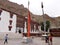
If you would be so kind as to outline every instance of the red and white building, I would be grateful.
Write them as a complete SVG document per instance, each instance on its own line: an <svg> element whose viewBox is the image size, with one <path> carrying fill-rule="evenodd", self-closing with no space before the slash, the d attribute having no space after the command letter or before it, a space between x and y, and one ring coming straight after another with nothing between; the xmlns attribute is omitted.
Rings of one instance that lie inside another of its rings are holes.
<svg viewBox="0 0 60 45"><path fill-rule="evenodd" d="M8 1L8 0L3 1L3 0L0 0L0 32L19 32L20 31L21 33L24 33L27 34L27 18L25 17L21 14L21 11L23 11L24 10L24 6L23 5L18 5L19 4L13 3ZM39 23L35 22L35 21L31 20L31 29L30 32L31 34L40 34L40 26ZM23 9L23 10L22 10ZM20 10L21 10L21 11Z"/></svg>

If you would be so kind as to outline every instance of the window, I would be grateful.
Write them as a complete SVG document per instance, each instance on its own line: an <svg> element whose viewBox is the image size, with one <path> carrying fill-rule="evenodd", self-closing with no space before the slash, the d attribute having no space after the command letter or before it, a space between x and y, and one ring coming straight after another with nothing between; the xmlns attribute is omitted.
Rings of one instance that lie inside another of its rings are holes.
<svg viewBox="0 0 60 45"><path fill-rule="evenodd" d="M13 18L13 13L10 13L10 18Z"/></svg>
<svg viewBox="0 0 60 45"><path fill-rule="evenodd" d="M2 12L2 9L0 9L0 16Z"/></svg>

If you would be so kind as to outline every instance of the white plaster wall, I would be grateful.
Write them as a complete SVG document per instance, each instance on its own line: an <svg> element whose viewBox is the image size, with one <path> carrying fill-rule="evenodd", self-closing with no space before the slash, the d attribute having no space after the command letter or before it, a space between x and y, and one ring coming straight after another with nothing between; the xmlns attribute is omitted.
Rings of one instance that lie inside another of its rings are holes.
<svg viewBox="0 0 60 45"><path fill-rule="evenodd" d="M1 17L0 24L0 32L11 32L15 32L16 28L16 16L17 15L13 14L14 15L12 19L13 20L12 24L12 28L11 31L9 31L8 25L9 26L10 14L9 12L3 10L0 17Z"/></svg>
<svg viewBox="0 0 60 45"><path fill-rule="evenodd" d="M27 24L26 26L26 22L25 20L24 29L24 33L27 33L27 29L26 28Z"/></svg>

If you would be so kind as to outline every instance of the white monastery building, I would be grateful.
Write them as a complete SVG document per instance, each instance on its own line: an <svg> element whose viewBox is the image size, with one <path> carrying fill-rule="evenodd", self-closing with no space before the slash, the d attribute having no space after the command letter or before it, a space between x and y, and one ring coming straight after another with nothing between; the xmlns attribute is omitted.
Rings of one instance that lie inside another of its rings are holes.
<svg viewBox="0 0 60 45"><path fill-rule="evenodd" d="M7 0L0 0L0 32L14 32L15 33L15 32L22 32L22 33L27 33L27 18L24 16L23 15L28 15L28 11L27 11L28 9L24 7L23 5L18 5L19 4L14 3ZM31 30L30 30L30 33L32 33L33 34L34 33L34 34L37 34L40 33L40 26L39 23L36 22L35 21L31 20ZM24 13L24 12L26 12ZM26 13L26 14L25 13Z"/></svg>

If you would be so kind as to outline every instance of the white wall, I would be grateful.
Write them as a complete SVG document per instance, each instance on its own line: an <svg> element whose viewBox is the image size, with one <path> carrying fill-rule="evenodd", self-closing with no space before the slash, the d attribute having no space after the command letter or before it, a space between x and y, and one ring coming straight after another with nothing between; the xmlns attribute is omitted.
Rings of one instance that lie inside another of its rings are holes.
<svg viewBox="0 0 60 45"><path fill-rule="evenodd" d="M17 15L13 14L13 19L12 17L13 22L12 23L12 27L11 31L9 31L8 25L9 26L10 14L9 12L3 10L0 17L1 17L0 24L0 32L11 32L15 32L16 28L16 16Z"/></svg>
<svg viewBox="0 0 60 45"><path fill-rule="evenodd" d="M37 31L36 29L36 25L34 25L34 31L31 31L30 29L30 33L39 33L38 29ZM25 21L25 25L24 23L25 27L24 28L24 33L27 33L27 29L26 26L27 26Z"/></svg>

